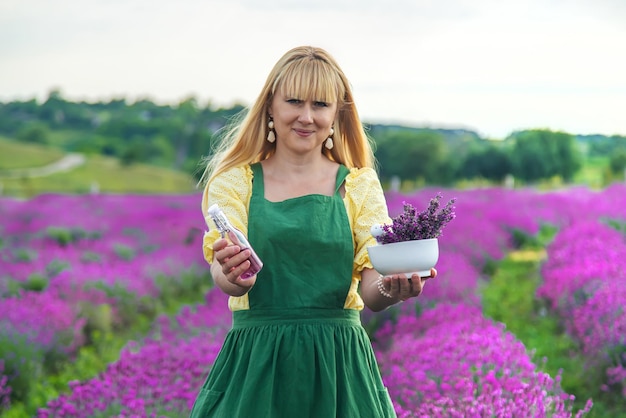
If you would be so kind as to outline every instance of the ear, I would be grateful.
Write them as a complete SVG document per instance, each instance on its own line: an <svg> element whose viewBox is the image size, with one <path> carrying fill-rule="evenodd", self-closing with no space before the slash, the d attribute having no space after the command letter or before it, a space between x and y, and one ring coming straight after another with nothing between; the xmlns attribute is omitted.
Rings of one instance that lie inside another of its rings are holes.
<svg viewBox="0 0 626 418"><path fill-rule="evenodd" d="M272 102L270 99L266 104L266 111L269 117L273 117Z"/></svg>

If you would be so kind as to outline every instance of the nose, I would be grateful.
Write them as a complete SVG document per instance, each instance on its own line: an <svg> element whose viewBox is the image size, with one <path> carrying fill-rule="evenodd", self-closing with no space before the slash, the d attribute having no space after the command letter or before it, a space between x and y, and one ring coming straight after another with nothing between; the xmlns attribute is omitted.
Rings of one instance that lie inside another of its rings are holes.
<svg viewBox="0 0 626 418"><path fill-rule="evenodd" d="M313 121L313 110L310 104L309 105L308 103L303 106L302 106L298 117L298 121L304 123L312 123Z"/></svg>

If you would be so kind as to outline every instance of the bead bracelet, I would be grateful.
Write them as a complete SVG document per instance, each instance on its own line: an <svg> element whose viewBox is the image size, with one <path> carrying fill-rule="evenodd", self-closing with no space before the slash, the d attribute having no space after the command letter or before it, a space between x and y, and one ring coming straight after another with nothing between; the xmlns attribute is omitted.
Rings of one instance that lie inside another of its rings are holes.
<svg viewBox="0 0 626 418"><path fill-rule="evenodd" d="M380 293L384 296L388 298L393 298L393 297L390 293L385 290L384 285L383 278L385 277L381 274L380 274L377 281L377 286Z"/></svg>

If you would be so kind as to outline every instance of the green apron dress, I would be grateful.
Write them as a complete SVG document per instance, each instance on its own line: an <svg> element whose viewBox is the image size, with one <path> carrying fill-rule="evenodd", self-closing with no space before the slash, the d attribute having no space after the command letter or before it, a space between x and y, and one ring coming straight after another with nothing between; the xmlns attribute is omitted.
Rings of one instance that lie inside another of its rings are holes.
<svg viewBox="0 0 626 418"><path fill-rule="evenodd" d="M360 321L359 311L343 307L350 287L354 256L352 234L346 210L339 189L349 171L343 164L338 171L334 196L308 195L277 202L267 201L264 197L263 171L259 163L251 167L254 175L249 211L249 241L264 263L255 285L248 294L250 310L233 311L233 324L195 403L190 417L249 418L381 418L396 417L386 389L383 384L370 341Z"/></svg>

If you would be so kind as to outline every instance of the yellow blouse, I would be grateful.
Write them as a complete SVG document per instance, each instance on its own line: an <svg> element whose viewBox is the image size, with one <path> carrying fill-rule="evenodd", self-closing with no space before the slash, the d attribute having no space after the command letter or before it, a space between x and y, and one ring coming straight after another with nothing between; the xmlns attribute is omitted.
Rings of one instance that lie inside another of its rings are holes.
<svg viewBox="0 0 626 418"><path fill-rule="evenodd" d="M353 247L355 251L351 286L344 305L344 309L351 309L362 310L364 306L363 300L358 293L358 284L361 278L361 271L365 268L372 268L366 248L377 243L370 233L371 226L375 224L390 223L386 202L380 182L376 173L372 168L352 168L345 180L345 195L343 199L353 234ZM213 263L213 252L212 245L220 236L207 214L207 210L210 205L216 203L220 206L233 225L247 235L248 208L252 192L252 185L253 173L249 165L231 169L221 174L212 181L210 188L205 187L202 200L202 210L209 230L203 236L203 250L204 256L208 263ZM242 296L229 298L229 307L232 311L249 309L248 294Z"/></svg>

